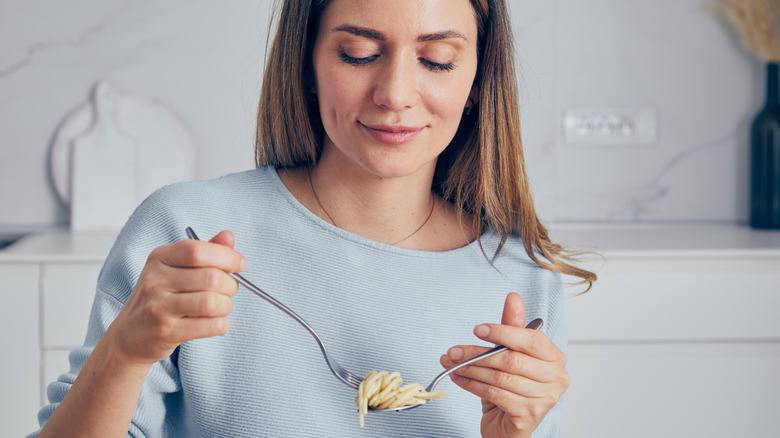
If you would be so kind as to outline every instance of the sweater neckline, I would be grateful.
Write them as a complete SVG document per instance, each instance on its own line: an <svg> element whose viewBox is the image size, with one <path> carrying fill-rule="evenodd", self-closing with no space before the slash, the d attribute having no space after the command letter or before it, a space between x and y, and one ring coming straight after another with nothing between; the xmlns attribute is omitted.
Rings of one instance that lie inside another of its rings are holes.
<svg viewBox="0 0 780 438"><path fill-rule="evenodd" d="M267 174L276 190L286 199L288 203L306 219L322 230L340 239L388 252L412 256L433 257L441 257L456 256L462 253L472 253L476 251L481 254L480 241L487 252L498 242L498 236L489 231L484 232L482 236L461 247L443 251L431 251L403 248L370 239L337 227L319 217L302 204L288 189L279 176L276 168L271 165L263 169Z"/></svg>

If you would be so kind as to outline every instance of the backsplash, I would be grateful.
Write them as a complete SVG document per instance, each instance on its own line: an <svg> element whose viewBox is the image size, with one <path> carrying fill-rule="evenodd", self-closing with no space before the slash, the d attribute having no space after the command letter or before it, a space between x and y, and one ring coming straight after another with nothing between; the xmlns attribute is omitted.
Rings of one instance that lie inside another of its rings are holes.
<svg viewBox="0 0 780 438"><path fill-rule="evenodd" d="M527 163L542 218L556 222L744 222L747 216L748 168L748 123L763 103L764 67L746 54L707 0L589 0L510 0L520 65L522 126ZM48 170L49 152L55 132L68 114L86 101L96 81L107 80L124 90L155 97L175 111L190 130L196 147L195 177L208 178L252 167L254 121L272 0L236 0L74 1L0 2L0 23L4 36L0 45L0 227L49 227L68 223L68 209L58 200ZM612 111L642 110L655 116L656 130L652 143L566 143L562 120L567 111L581 109Z"/></svg>

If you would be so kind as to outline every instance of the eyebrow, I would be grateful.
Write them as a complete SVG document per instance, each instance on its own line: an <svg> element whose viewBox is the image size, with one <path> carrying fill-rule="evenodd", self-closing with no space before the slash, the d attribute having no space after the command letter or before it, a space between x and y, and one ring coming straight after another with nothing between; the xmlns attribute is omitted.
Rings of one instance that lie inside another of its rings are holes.
<svg viewBox="0 0 780 438"><path fill-rule="evenodd" d="M385 35L378 31L368 28L350 25L342 25L333 29L332 32L346 32L358 36L381 41L385 41L386 39ZM447 30L418 36L417 41L421 42L436 41L452 38L459 38L468 42L468 39L462 34L453 30Z"/></svg>

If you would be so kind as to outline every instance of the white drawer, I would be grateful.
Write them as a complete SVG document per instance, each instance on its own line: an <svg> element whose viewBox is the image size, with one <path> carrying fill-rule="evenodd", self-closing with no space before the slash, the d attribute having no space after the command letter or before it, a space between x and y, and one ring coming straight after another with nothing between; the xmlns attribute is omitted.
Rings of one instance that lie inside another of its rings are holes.
<svg viewBox="0 0 780 438"><path fill-rule="evenodd" d="M780 367L780 343L730 343L619 345L570 345L567 367L571 378L571 386L564 396L562 434L563 438L620 438L695 437L720 438L745 437L777 437L777 395L780 390L780 379L775 378Z"/></svg>
<svg viewBox="0 0 780 438"><path fill-rule="evenodd" d="M40 359L39 334L37 318L39 303L38 287L39 269L38 264L0 264L0 295L4 303L0 307L0 348L2 360L0 360L0 423L3 436L23 436L37 429L37 413L39 398L39 363Z"/></svg>
<svg viewBox="0 0 780 438"><path fill-rule="evenodd" d="M41 406L48 404L48 399L46 393L48 385L57 380L60 375L68 373L70 369L69 360L69 356L70 350L44 350L42 361L43 371L41 377L42 381L41 388Z"/></svg>
<svg viewBox="0 0 780 438"><path fill-rule="evenodd" d="M42 266L43 271L42 292L42 312L43 348L72 348L82 345L85 337L92 305L94 299L98 275L102 265L93 263L75 264L58 264L50 263Z"/></svg>
<svg viewBox="0 0 780 438"><path fill-rule="evenodd" d="M568 299L569 337L572 343L611 341L667 341L748 339L753 340L780 340L780 320L776 317L780 304L780 259L760 258L719 259L693 258L648 258L609 259L599 272L600 278L589 293Z"/></svg>

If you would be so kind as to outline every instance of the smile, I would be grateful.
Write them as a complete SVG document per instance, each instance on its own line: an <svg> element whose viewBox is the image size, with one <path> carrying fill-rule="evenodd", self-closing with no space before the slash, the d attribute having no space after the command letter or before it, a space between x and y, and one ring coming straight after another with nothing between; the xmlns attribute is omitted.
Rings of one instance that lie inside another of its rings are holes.
<svg viewBox="0 0 780 438"><path fill-rule="evenodd" d="M412 141L423 131L424 127L414 127L395 125L365 125L359 122L357 123L375 140L379 142L391 145L401 145Z"/></svg>

